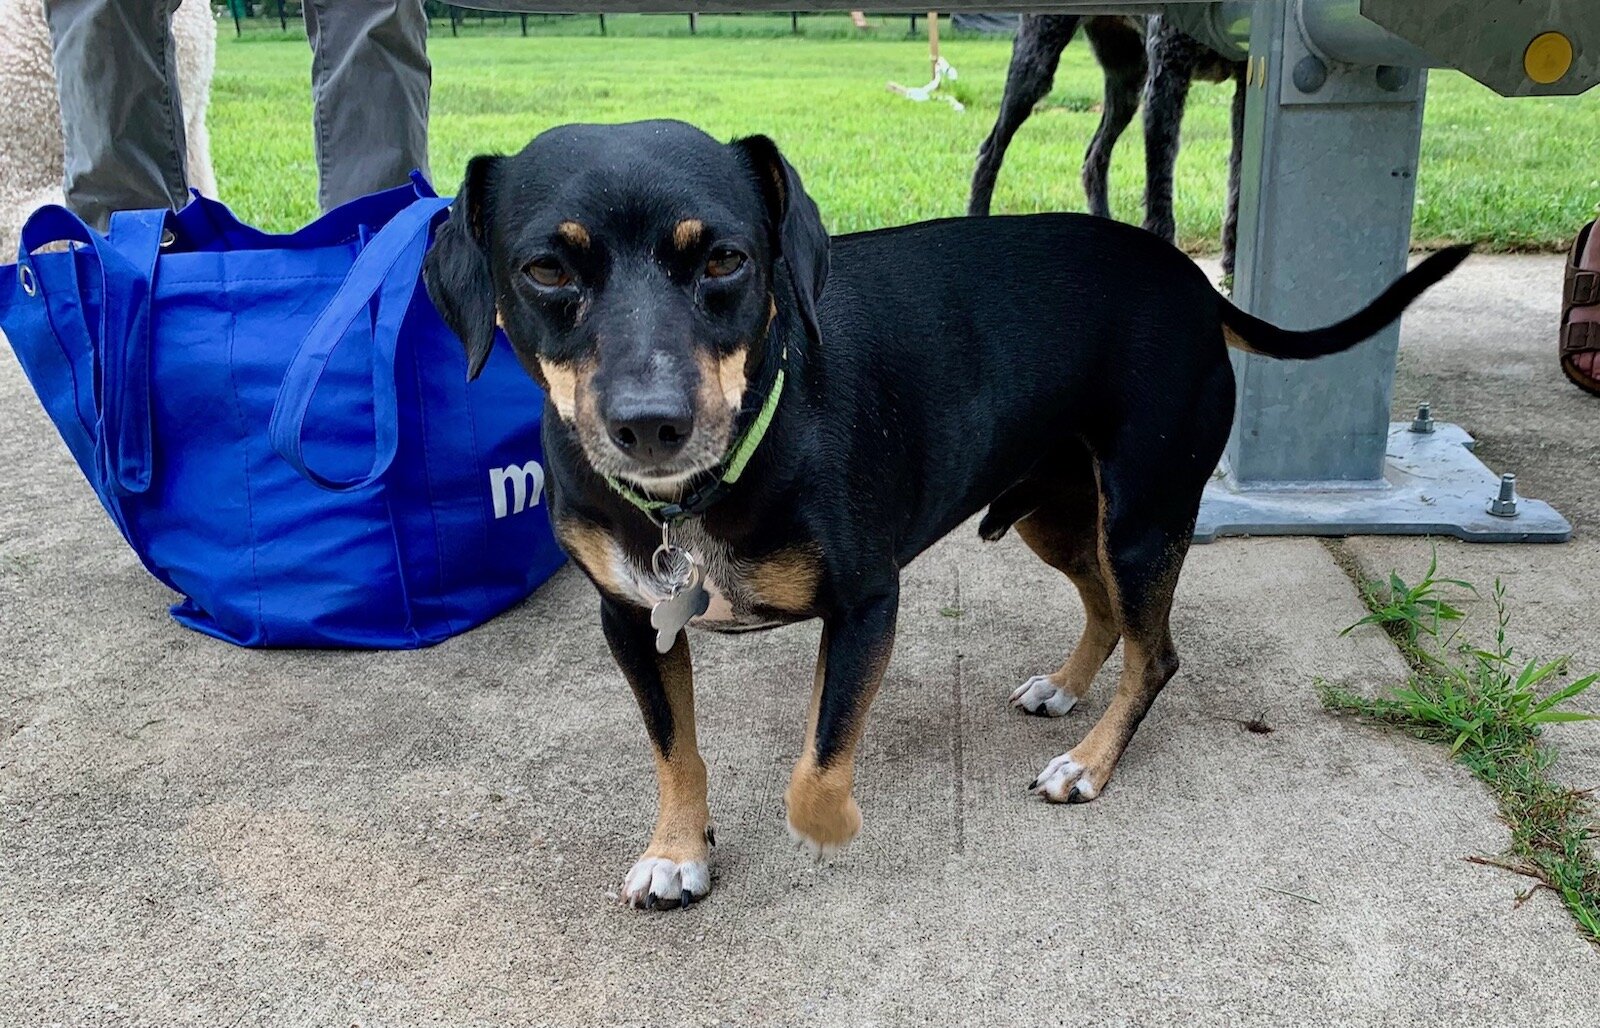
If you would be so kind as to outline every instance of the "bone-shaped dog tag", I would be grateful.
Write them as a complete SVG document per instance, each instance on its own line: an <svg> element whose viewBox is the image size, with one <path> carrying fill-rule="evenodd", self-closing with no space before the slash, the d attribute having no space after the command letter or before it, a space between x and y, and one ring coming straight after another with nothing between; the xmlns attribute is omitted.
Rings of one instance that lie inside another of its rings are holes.
<svg viewBox="0 0 1600 1028"><path fill-rule="evenodd" d="M704 614L709 607L710 597L703 585L703 572L698 564L691 561L687 581L675 588L669 597L654 604L650 617L651 626L657 630L656 648L659 654L665 654L670 651L678 635L693 618Z"/></svg>

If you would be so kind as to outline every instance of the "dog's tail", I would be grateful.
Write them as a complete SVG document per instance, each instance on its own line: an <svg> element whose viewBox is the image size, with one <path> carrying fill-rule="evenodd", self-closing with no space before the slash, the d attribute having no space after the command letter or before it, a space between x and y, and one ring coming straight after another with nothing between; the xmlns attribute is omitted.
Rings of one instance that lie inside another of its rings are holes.
<svg viewBox="0 0 1600 1028"><path fill-rule="evenodd" d="M1426 259L1400 278L1368 306L1343 321L1320 329L1297 331L1284 329L1244 312L1226 300L1222 301L1221 319L1227 344L1237 349L1279 359L1306 360L1341 352L1365 340L1397 319L1412 302L1456 268L1472 251L1470 244L1444 249Z"/></svg>

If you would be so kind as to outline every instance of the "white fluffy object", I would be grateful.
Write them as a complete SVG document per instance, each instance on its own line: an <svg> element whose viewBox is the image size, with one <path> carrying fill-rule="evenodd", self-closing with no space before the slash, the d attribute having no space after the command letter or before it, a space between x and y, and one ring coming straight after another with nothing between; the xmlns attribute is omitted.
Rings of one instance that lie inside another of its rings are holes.
<svg viewBox="0 0 1600 1028"><path fill-rule="evenodd" d="M64 202L62 188L64 163L60 108L52 64L50 39L42 0L0 0L0 115L0 262L13 260L21 225L32 211L41 205ZM188 184L210 196L217 192L205 121L215 63L217 29L208 0L185 0L173 15L172 25L187 144Z"/></svg>

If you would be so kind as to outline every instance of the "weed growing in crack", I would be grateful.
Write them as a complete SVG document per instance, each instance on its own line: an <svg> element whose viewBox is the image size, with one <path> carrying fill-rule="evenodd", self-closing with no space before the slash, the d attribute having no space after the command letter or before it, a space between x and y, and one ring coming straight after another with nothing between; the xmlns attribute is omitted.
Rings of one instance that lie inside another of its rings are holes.
<svg viewBox="0 0 1600 1028"><path fill-rule="evenodd" d="M1471 584L1437 577L1437 553L1422 579L1412 586L1393 573L1387 582L1365 582L1362 592L1370 613L1341 633L1372 623L1388 632L1413 670L1408 684L1376 698L1318 683L1322 700L1329 709L1399 729L1417 737L1442 744L1496 794L1501 818L1511 830L1511 845L1504 859L1468 858L1530 877L1537 883L1531 891L1548 888L1562 899L1585 935L1600 944L1600 861L1594 849L1600 824L1588 790L1568 790L1548 774L1557 752L1540 738L1545 724L1593 720L1595 715L1572 709L1570 703L1600 679L1595 673L1560 683L1569 674L1568 659L1518 660L1507 639L1510 616L1502 583L1496 580L1491 597L1496 620L1493 643L1482 647L1463 640L1464 611L1448 601L1445 586L1476 594Z"/></svg>

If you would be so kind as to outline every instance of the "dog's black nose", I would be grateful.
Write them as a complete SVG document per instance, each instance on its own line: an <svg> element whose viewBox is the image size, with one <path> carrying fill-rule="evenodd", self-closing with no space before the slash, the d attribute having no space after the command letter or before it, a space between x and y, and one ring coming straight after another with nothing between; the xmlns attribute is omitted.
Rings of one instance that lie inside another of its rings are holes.
<svg viewBox="0 0 1600 1028"><path fill-rule="evenodd" d="M667 409L661 404L621 405L607 417L607 428L610 438L617 448L641 464L660 464L675 456L684 446L693 428L692 413L687 409Z"/></svg>

